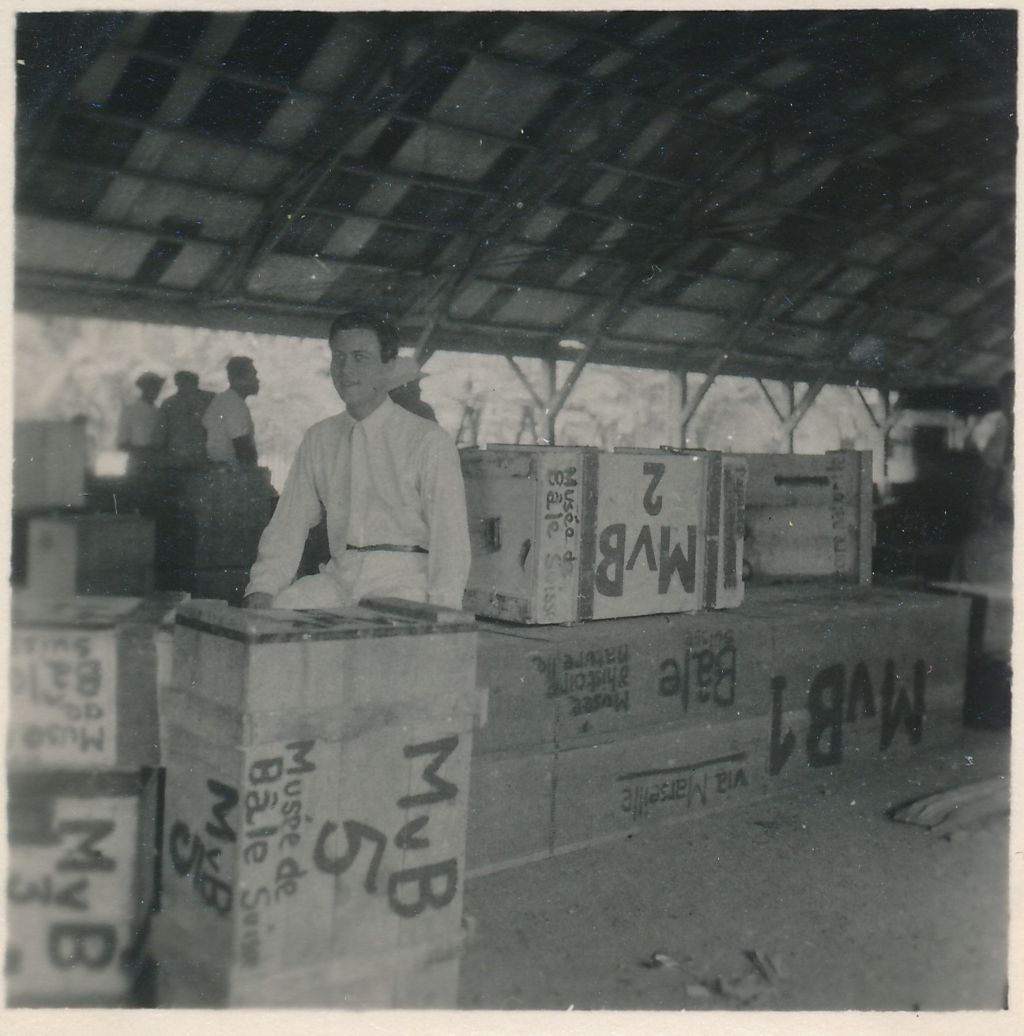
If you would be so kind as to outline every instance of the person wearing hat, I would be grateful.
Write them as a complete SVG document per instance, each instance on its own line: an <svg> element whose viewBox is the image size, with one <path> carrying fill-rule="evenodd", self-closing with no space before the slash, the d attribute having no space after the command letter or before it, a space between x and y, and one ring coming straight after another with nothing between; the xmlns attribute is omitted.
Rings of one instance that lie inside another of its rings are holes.
<svg viewBox="0 0 1024 1036"><path fill-rule="evenodd" d="M160 406L163 438L169 466L177 468L193 468L203 465L206 460L206 432L202 420L204 414L214 397L214 393L199 388L199 375L192 371L180 370L174 376L177 392L163 401Z"/></svg>
<svg viewBox="0 0 1024 1036"><path fill-rule="evenodd" d="M391 400L411 413L436 423L437 419L433 408L421 398L420 382L426 375L414 359L406 357L397 357L394 362L395 368L389 392Z"/></svg>
<svg viewBox="0 0 1024 1036"><path fill-rule="evenodd" d="M155 402L166 380L155 372L147 371L139 375L135 382L141 397L124 407L119 419L116 442L118 448L127 452L129 456L128 469L129 474L137 474L155 458L156 451L162 446L161 416Z"/></svg>
<svg viewBox="0 0 1024 1036"><path fill-rule="evenodd" d="M319 422L306 432L289 473L273 517L262 536L244 600L248 608L345 608L365 597L396 597L460 609L471 562L465 496L459 456L454 441L439 425L397 406L388 396L396 381L398 333L390 321L369 313L353 311L335 319L328 334L332 381L347 410ZM308 533L320 520L325 515L331 558L317 574L295 579Z"/></svg>
<svg viewBox="0 0 1024 1036"><path fill-rule="evenodd" d="M227 361L226 368L229 385L228 389L215 396L203 415L202 422L206 432L206 451L209 462L232 466L255 467L258 463L253 421L246 400L250 396L256 395L261 387L253 359L243 356L233 356Z"/></svg>

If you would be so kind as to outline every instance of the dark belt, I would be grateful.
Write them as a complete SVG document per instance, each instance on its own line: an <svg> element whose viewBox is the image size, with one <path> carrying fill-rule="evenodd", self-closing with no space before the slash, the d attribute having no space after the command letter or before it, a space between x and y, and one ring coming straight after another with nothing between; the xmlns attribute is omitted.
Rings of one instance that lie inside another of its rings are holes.
<svg viewBox="0 0 1024 1036"><path fill-rule="evenodd" d="M346 550L359 551L359 552L378 551L428 554L430 552L421 546L415 545L385 544L378 544L363 546L355 546L350 544L346 544Z"/></svg>

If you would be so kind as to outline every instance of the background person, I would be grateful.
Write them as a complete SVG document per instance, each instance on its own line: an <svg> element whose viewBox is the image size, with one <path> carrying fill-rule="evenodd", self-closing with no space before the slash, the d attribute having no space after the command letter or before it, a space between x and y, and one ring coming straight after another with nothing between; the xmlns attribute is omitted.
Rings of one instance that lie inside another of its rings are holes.
<svg viewBox="0 0 1024 1036"><path fill-rule="evenodd" d="M118 448L128 453L128 474L138 474L154 462L158 450L162 445L162 430L160 414L155 402L165 382L164 378L154 372L146 371L139 375L135 383L139 390L140 398L125 406L120 416L117 430L116 443Z"/></svg>
<svg viewBox="0 0 1024 1036"><path fill-rule="evenodd" d="M256 467L258 461L253 423L246 399L258 393L260 384L257 371L251 357L233 356L226 363L229 388L214 397L203 415L202 422L206 432L206 454L209 462L234 466Z"/></svg>
<svg viewBox="0 0 1024 1036"><path fill-rule="evenodd" d="M198 376L194 371L180 370L174 376L177 392L163 401L160 408L167 462L173 467L184 468L202 466L206 460L206 430L203 424L203 416L215 396L213 392L200 389Z"/></svg>

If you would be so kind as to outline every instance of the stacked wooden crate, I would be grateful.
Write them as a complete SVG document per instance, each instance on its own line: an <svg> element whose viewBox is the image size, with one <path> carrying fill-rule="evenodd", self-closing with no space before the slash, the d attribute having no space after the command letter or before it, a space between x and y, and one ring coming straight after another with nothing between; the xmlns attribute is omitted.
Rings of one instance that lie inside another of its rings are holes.
<svg viewBox="0 0 1024 1036"><path fill-rule="evenodd" d="M28 564L28 527L32 518L68 513L86 506L86 439L84 425L76 422L18 421L14 423L13 450L11 577L14 585L23 586L26 580Z"/></svg>
<svg viewBox="0 0 1024 1036"><path fill-rule="evenodd" d="M33 517L28 524L28 563L26 593L39 598L52 599L94 594L144 596L154 589L154 527L152 519L135 514L66 514Z"/></svg>
<svg viewBox="0 0 1024 1036"><path fill-rule="evenodd" d="M744 454L747 465L745 560L751 584L817 579L843 583L870 584L872 575L873 521L872 454L868 451L831 451L823 455Z"/></svg>
<svg viewBox="0 0 1024 1036"><path fill-rule="evenodd" d="M267 469L211 467L198 471L177 473L160 522L159 564L165 584L187 590L195 597L219 599L235 603L240 602L256 555L260 537L274 510L277 498Z"/></svg>
<svg viewBox="0 0 1024 1036"><path fill-rule="evenodd" d="M454 1006L457 990L469 759L476 712L476 627L471 615L404 602L373 601L339 613L240 610L198 601L179 609L175 633L173 685L162 696L167 777L163 901L154 939L162 1006Z"/></svg>
<svg viewBox="0 0 1024 1036"><path fill-rule="evenodd" d="M629 834L640 824L697 817L794 784L838 780L859 760L877 764L951 740L960 728L967 646L968 602L954 597L859 587L803 586L750 590L742 609L636 618L566 627L520 628L494 623L481 624L479 682L489 689L487 721L474 739L467 860L470 876Z"/></svg>
<svg viewBox="0 0 1024 1036"><path fill-rule="evenodd" d="M744 461L708 451L623 450L607 453L591 448L492 447L462 451L472 554L472 565L465 597L466 607L480 615L526 624L548 624L737 606L742 599Z"/></svg>
<svg viewBox="0 0 1024 1036"><path fill-rule="evenodd" d="M52 601L15 598L10 663L10 703L7 752L9 845L6 984L8 1004L45 1006L118 1005L127 1003L143 952L143 940L156 893L159 806L157 684L166 677L170 659L169 616L179 597L159 594L147 599L97 597Z"/></svg>

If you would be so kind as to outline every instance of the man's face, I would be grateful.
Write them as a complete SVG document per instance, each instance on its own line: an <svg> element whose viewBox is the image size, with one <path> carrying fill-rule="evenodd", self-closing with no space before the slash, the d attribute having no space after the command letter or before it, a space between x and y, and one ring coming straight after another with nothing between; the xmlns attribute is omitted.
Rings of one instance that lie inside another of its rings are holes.
<svg viewBox="0 0 1024 1036"><path fill-rule="evenodd" d="M336 390L349 409L363 410L372 409L384 399L393 371L394 361L382 362L380 344L375 332L368 329L351 329L336 332L330 341L331 353L331 377Z"/></svg>
<svg viewBox="0 0 1024 1036"><path fill-rule="evenodd" d="M244 397L252 396L257 394L260 387L260 383L257 371L254 364L250 364L239 371L234 380L232 386L236 392Z"/></svg>

